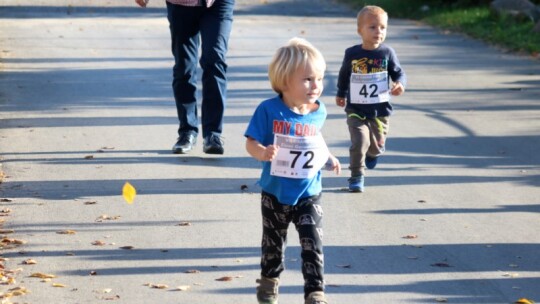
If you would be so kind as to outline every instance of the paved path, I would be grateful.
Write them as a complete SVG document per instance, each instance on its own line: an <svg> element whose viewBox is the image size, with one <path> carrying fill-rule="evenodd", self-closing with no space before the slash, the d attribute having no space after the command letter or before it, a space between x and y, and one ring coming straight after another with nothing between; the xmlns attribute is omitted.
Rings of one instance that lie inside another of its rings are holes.
<svg viewBox="0 0 540 304"><path fill-rule="evenodd" d="M3 230L8 238L27 241L24 245L3 249L6 270L18 269L16 284L0 286L1 291L22 285L32 292L12 301L22 303L171 303L254 303L254 286L258 274L260 222L257 180L260 165L246 155L242 133L257 103L272 95L265 69L275 49L294 36L305 37L321 49L329 64L323 100L330 111L324 133L332 150L347 168L348 135L342 110L333 105L336 77L345 47L358 42L353 12L330 1L313 0L283 1L238 0L229 56L230 86L225 128L226 154L222 157L205 156L200 145L188 156L171 155L170 149L175 140L176 120L170 85L172 59L169 50L169 34L162 1L154 0L146 10L135 7L134 1L3 0L0 8L0 152L4 176L0 189ZM540 62L500 52L481 43L410 22L391 19L388 43L395 47L411 82L405 95L396 99L388 150L377 169L368 172L365 194L343 192L348 172L338 177L326 173L324 182L326 274L330 303L434 303L445 298L450 303L510 303L522 297L540 301L540 101ZM292 229L279 303L303 303L298 242ZM125 204L120 189L127 180L139 190L133 205ZM28 276L37 272L57 275L50 283ZM167 290L151 288L144 284L167 284ZM190 291L173 291L179 286L191 286ZM34 265L21 265L27 258L38 262ZM53 283L66 284L64 288L53 288ZM222 277L232 277L232 281L215 281ZM58 234L71 229L75 234Z"/></svg>

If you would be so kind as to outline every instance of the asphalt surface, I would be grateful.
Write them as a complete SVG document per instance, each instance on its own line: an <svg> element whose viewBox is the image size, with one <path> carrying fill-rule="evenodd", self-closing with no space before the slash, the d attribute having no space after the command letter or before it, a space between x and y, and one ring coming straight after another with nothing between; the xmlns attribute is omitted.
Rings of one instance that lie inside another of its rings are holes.
<svg viewBox="0 0 540 304"><path fill-rule="evenodd" d="M147 10L138 8L133 1L2 0L0 10L0 151L3 176L0 188L4 275L16 281L0 285L0 291L23 286L31 292L7 300L18 303L255 303L255 280L259 275L260 214L257 181L261 165L245 153L243 133L257 103L273 95L265 71L275 49L294 36L305 37L321 50L329 64L322 99L330 113L323 133L332 152L348 167L348 134L343 111L333 104L336 78L345 48L359 42L355 27L354 11L330 1L315 0L281 1L238 1L229 52L229 96L225 121L225 156L204 155L200 143L190 155L174 155L169 151L176 139L177 119L170 85L172 61L164 1L152 0ZM339 176L324 172L325 248L327 292L330 303L510 303L522 298L540 301L540 96L540 61L509 54L463 36L442 32L414 22L391 19L387 43L395 48L410 81L406 94L393 100L396 110L392 120L387 152L375 170L368 171L365 194L345 192L348 169ZM303 303L298 239L291 226L280 304ZM133 204L125 203L121 191L127 180L139 191ZM36 273L56 275L50 281L30 276Z"/></svg>

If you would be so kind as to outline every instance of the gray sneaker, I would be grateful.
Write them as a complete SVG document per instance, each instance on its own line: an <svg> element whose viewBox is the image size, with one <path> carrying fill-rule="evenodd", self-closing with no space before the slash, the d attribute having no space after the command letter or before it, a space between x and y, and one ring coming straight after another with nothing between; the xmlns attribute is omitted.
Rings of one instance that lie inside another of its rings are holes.
<svg viewBox="0 0 540 304"><path fill-rule="evenodd" d="M316 291L318 292L311 292L308 296L305 301L305 304L328 304L328 302L325 296L324 292L320 291Z"/></svg>
<svg viewBox="0 0 540 304"><path fill-rule="evenodd" d="M255 281L260 285L257 288L257 299L259 304L278 304L278 294L279 278L268 278L261 276L261 278Z"/></svg>

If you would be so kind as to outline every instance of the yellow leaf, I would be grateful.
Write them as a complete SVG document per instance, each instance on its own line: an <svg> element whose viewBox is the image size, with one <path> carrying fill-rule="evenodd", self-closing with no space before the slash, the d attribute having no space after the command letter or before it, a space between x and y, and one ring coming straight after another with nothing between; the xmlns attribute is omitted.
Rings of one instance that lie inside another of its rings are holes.
<svg viewBox="0 0 540 304"><path fill-rule="evenodd" d="M41 273L37 272L39 273L34 273L29 276L32 277L44 279L50 278L54 278L57 276L50 274Z"/></svg>
<svg viewBox="0 0 540 304"><path fill-rule="evenodd" d="M132 204L136 195L136 189L128 182L126 182L123 187L122 193L124 198L128 204Z"/></svg>
<svg viewBox="0 0 540 304"><path fill-rule="evenodd" d="M55 287L60 287L63 288L68 286L63 284L57 283L53 283L52 286Z"/></svg>
<svg viewBox="0 0 540 304"><path fill-rule="evenodd" d="M534 301L524 298L522 298L513 303L518 304L531 304L535 303Z"/></svg>
<svg viewBox="0 0 540 304"><path fill-rule="evenodd" d="M72 230L61 230L63 231L58 231L55 233L60 234L69 234L71 235L76 234L76 231Z"/></svg>

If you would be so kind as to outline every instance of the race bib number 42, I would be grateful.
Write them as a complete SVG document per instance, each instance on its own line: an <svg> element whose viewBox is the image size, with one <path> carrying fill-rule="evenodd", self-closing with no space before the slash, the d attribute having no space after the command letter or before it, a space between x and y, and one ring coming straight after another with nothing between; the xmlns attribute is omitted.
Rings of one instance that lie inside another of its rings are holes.
<svg viewBox="0 0 540 304"><path fill-rule="evenodd" d="M388 102L390 99L388 80L388 73L386 71L370 74L362 74L352 73L350 80L350 88L351 104L370 104Z"/></svg>
<svg viewBox="0 0 540 304"><path fill-rule="evenodd" d="M303 179L315 176L319 170L323 167L328 160L329 156L329 151L321 134L314 136L298 137L279 134L275 134L274 141L274 145L279 147L277 155L272 162L270 171L271 175L283 177Z"/></svg>

